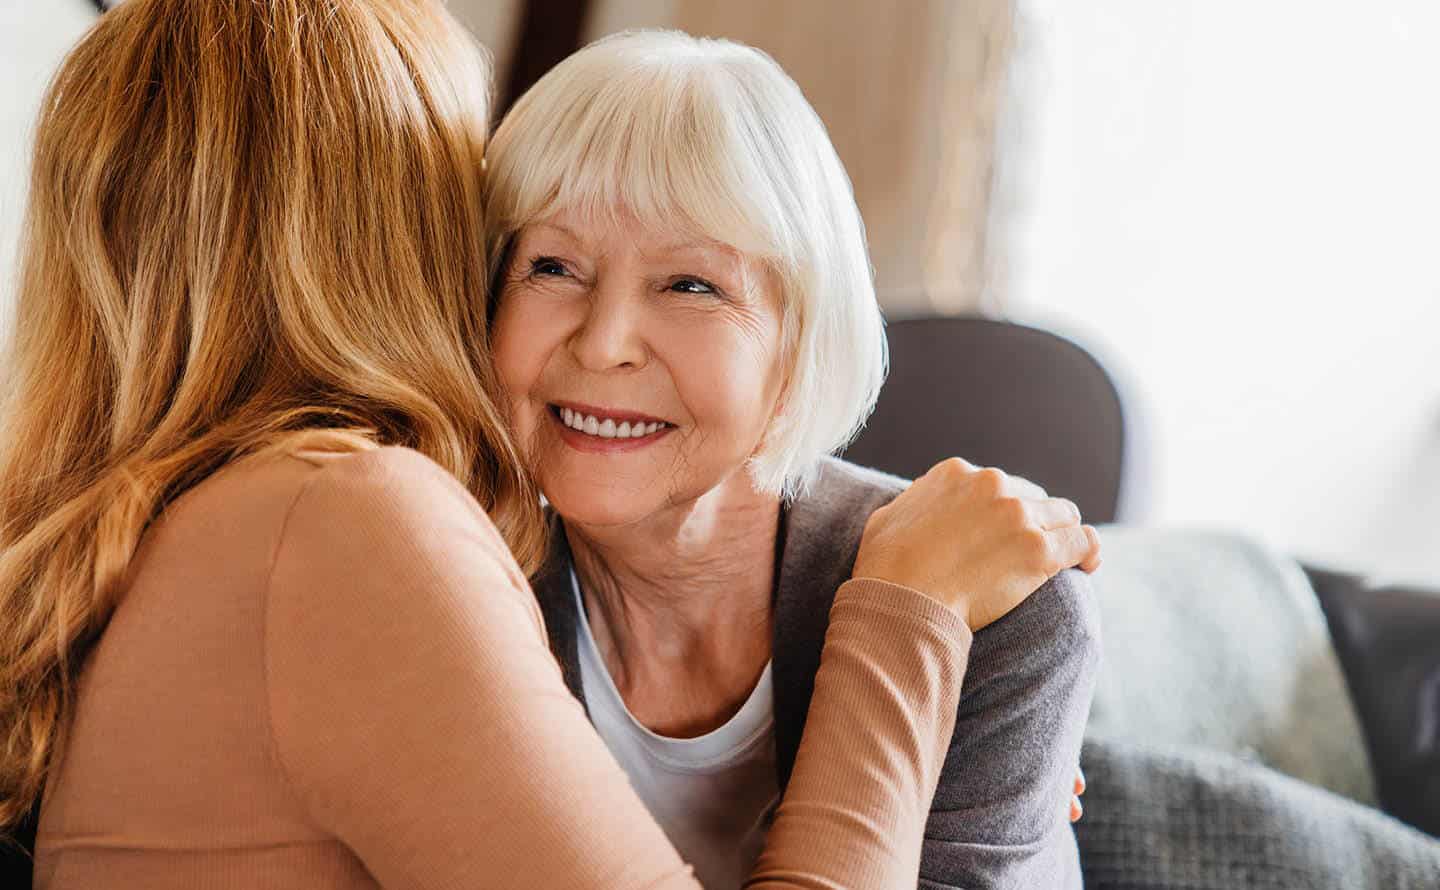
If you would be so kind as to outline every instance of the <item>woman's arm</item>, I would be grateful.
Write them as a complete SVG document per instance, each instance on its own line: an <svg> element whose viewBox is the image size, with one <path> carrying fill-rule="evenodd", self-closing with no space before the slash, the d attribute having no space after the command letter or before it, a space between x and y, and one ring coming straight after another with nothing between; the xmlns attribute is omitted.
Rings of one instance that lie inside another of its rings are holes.
<svg viewBox="0 0 1440 890"><path fill-rule="evenodd" d="M954 722L954 708L943 707L965 675L970 631L951 610L913 590L869 578L842 584L834 602L810 710L788 789L749 887L913 887L918 875L925 821ZM827 863L800 852L818 850Z"/></svg>
<svg viewBox="0 0 1440 890"><path fill-rule="evenodd" d="M279 762L315 821L349 847L386 888L458 887L498 883L577 888L699 888L566 689L548 650L535 601L491 524L469 494L440 468L412 451L386 449L342 458L314 474L292 506L275 560L267 607L266 661L274 739ZM915 881L920 837L959 698L970 634L953 612L914 591L877 582L856 582L838 599L795 780L751 887L760 888L896 887Z"/></svg>

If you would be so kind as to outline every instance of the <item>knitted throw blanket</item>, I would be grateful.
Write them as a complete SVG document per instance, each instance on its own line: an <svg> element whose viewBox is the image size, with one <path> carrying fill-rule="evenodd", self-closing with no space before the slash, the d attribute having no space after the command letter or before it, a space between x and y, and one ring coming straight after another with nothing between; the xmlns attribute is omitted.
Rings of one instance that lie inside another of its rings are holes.
<svg viewBox="0 0 1440 890"><path fill-rule="evenodd" d="M1084 817L1076 827L1086 885L1091 890L1434 890L1440 887L1440 841L1366 806L1242 759L1205 750L1138 745L1104 738L1086 741L1081 761L1089 782Z"/></svg>

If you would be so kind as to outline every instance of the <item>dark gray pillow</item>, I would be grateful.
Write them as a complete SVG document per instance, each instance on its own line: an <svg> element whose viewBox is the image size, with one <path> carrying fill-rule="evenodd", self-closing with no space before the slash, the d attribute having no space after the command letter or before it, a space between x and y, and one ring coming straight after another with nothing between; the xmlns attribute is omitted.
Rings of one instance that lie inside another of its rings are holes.
<svg viewBox="0 0 1440 890"><path fill-rule="evenodd" d="M1374 763L1380 802L1387 812L1440 838L1440 591L1374 583L1365 577L1312 568L1307 571L1326 613L1342 665L1358 709Z"/></svg>

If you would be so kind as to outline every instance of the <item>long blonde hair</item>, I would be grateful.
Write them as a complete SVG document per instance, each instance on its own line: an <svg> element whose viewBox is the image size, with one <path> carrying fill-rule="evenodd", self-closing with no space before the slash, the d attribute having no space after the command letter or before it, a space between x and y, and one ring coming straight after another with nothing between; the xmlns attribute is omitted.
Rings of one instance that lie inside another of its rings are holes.
<svg viewBox="0 0 1440 890"><path fill-rule="evenodd" d="M129 0L104 16L69 54L50 88L38 124L13 336L0 384L8 390L0 420L0 829L15 824L36 800L72 706L74 674L111 616L140 537L165 504L227 462L307 430L350 431L324 439L412 446L451 471L489 510L523 567L534 568L544 544L539 500L505 432L490 376L483 298L487 280L479 188L489 105L489 63L467 34L434 0Z"/></svg>

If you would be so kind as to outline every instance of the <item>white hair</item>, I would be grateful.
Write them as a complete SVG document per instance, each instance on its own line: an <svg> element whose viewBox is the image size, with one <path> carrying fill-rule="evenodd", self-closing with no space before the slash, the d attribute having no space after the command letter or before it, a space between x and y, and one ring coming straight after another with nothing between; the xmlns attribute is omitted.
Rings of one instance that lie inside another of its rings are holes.
<svg viewBox="0 0 1440 890"><path fill-rule="evenodd" d="M625 213L646 223L691 231L769 264L781 285L786 383L780 406L748 467L757 489L790 497L804 491L816 475L820 458L846 446L870 414L886 371L886 344L861 219L848 178L821 121L792 79L764 52L731 41L699 38L672 31L629 31L602 39L569 56L527 91L501 123L488 150L486 168L486 222L492 266L497 272L516 233L528 224L564 210L616 221Z"/></svg>

